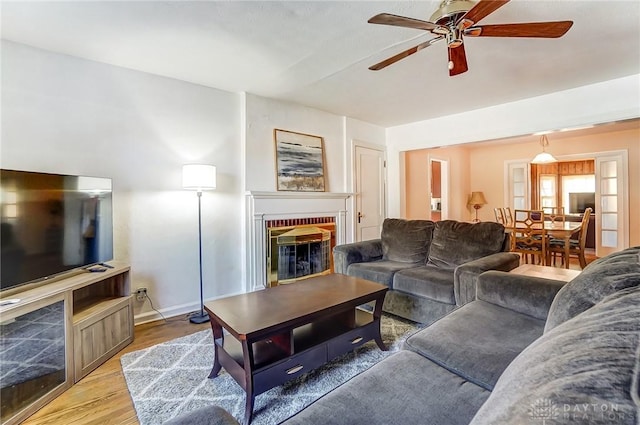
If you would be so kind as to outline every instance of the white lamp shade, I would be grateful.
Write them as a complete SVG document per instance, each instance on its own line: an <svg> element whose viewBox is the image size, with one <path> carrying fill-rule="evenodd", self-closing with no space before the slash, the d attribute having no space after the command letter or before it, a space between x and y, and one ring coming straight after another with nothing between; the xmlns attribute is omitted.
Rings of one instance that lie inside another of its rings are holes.
<svg viewBox="0 0 640 425"><path fill-rule="evenodd" d="M550 154L546 152L543 151L535 156L533 160L530 162L533 164L545 164L557 162L557 159Z"/></svg>
<svg viewBox="0 0 640 425"><path fill-rule="evenodd" d="M189 190L195 190L199 191L208 190L212 190L216 188L216 167L212 165L194 164L188 164L183 166L183 188Z"/></svg>

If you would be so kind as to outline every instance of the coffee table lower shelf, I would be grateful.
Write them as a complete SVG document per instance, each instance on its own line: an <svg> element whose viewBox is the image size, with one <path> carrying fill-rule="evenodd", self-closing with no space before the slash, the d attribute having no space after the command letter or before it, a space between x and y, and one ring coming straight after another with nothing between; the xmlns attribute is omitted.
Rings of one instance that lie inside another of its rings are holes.
<svg viewBox="0 0 640 425"><path fill-rule="evenodd" d="M212 302L207 308L211 321L214 337L215 359L209 378L215 378L223 367L246 392L246 400L244 424L249 425L252 416L255 397L262 393L323 365L329 361L370 341L375 341L381 350L387 350L380 335L380 319L386 288L382 289L366 297L358 297L347 303L321 311L315 312L295 320L275 326L268 330L258 332L254 335L242 334L234 335L233 329L215 314L215 306ZM374 314L357 309L357 306L375 300ZM230 334L223 333L223 328L228 330Z"/></svg>

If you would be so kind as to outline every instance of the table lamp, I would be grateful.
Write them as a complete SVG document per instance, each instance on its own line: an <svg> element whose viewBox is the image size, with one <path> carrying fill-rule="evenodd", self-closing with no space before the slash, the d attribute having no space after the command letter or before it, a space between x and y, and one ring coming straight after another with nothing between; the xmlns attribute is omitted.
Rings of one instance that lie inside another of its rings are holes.
<svg viewBox="0 0 640 425"><path fill-rule="evenodd" d="M469 201L469 204L471 204L475 210L475 217L474 222L479 222L478 215L478 211L483 205L487 204L487 202L482 191L474 191L476 192L472 192L471 197Z"/></svg>

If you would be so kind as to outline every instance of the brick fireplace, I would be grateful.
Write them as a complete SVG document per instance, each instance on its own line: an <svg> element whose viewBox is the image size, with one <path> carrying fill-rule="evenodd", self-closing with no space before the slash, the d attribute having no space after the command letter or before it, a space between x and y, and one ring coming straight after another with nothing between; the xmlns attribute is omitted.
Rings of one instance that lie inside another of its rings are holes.
<svg viewBox="0 0 640 425"><path fill-rule="evenodd" d="M352 195L347 193L307 192L250 192L246 195L247 219L247 290L251 291L294 281L321 274L331 273L333 269L332 247L338 244L345 243L346 239L348 203Z"/></svg>

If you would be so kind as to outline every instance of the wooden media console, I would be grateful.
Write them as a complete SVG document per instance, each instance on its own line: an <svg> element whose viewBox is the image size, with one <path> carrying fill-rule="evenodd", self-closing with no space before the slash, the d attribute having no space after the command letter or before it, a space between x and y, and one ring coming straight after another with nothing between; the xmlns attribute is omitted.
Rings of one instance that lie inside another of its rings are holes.
<svg viewBox="0 0 640 425"><path fill-rule="evenodd" d="M113 262L111 268L94 265L91 269L104 271L77 271L54 280L32 284L4 292L0 298L0 364L4 370L14 370L1 384L0 395L2 402L1 420L3 424L14 424L19 423L70 387L134 340L133 301L130 284L130 266Z"/></svg>

